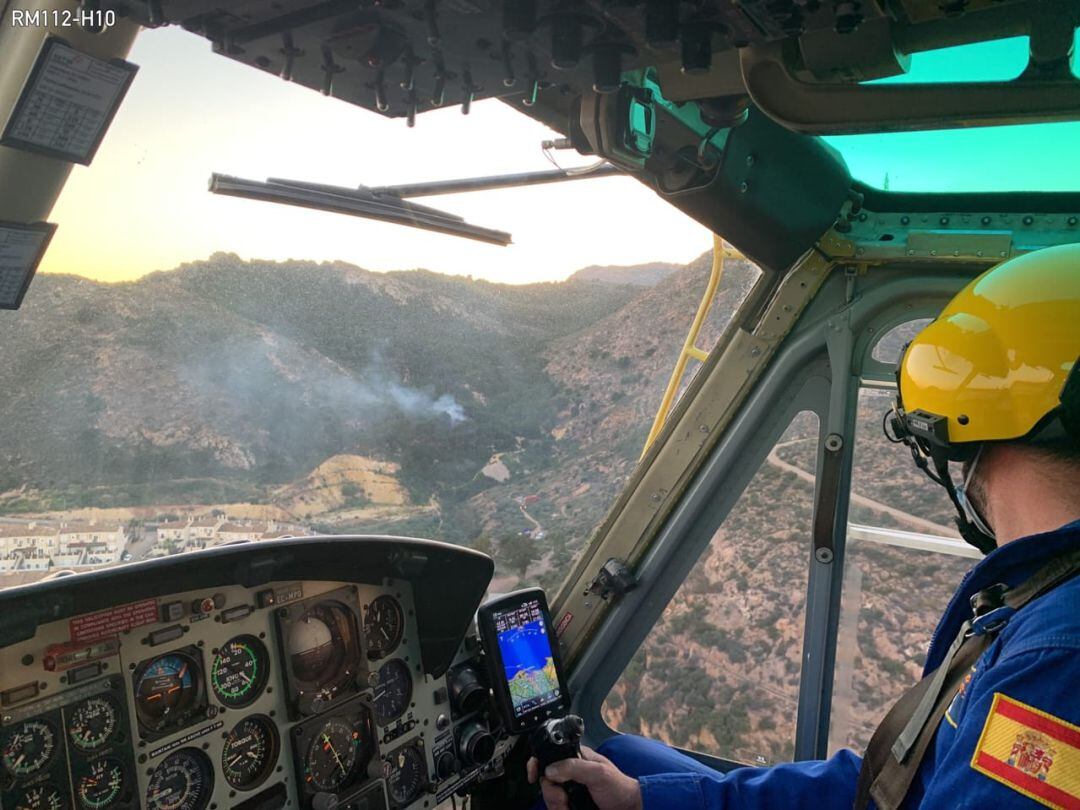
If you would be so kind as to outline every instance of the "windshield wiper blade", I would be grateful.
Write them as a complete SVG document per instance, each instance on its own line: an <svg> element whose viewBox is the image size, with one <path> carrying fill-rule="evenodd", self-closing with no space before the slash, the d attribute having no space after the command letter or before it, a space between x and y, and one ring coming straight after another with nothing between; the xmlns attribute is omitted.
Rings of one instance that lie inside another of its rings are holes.
<svg viewBox="0 0 1080 810"><path fill-rule="evenodd" d="M376 195L370 192L287 180L256 181L215 173L210 178L209 190L213 193L243 198L290 205L366 218L438 232L501 246L508 246L513 239L509 233L466 223L461 217L426 206L417 205L391 195Z"/></svg>

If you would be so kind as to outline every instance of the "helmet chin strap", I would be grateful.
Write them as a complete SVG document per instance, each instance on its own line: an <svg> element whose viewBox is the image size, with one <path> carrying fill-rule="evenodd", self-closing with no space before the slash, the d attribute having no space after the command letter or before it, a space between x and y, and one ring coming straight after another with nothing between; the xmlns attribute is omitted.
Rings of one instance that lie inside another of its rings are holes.
<svg viewBox="0 0 1080 810"><path fill-rule="evenodd" d="M913 462L930 479L944 488L957 511L956 525L962 538L985 555L997 548L995 533L966 494L985 445L979 445L968 472L959 488L954 484L949 467L949 457L946 448L917 440L905 425L905 418L898 402L896 407L885 415L883 427L887 440L895 444L905 444L911 452Z"/></svg>
<svg viewBox="0 0 1080 810"><path fill-rule="evenodd" d="M950 473L948 459L935 454L933 461L938 475L932 477L945 488L958 513L956 524L962 539L986 555L998 547L994 533L968 496L967 491L982 453L980 446L960 487L955 486Z"/></svg>

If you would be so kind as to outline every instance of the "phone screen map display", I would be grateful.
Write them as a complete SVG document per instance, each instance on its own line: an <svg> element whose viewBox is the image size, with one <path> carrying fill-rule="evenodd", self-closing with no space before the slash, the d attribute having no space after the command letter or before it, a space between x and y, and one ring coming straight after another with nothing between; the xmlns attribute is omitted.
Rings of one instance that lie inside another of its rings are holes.
<svg viewBox="0 0 1080 810"><path fill-rule="evenodd" d="M515 718L519 718L547 704L560 701L562 696L543 611L539 599L532 599L506 611L496 612L493 617L498 644Z"/></svg>

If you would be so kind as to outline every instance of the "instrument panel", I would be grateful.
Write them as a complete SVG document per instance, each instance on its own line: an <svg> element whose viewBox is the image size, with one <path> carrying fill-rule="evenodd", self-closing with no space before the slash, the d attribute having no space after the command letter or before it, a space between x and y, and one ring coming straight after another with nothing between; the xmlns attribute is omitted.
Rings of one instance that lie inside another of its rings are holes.
<svg viewBox="0 0 1080 810"><path fill-rule="evenodd" d="M39 624L32 638L0 648L0 808L23 810L216 810L220 808L350 808L362 810L434 807L451 792L497 768L496 745L478 761L474 746L460 746L458 738L467 721L495 740L486 703L460 704L453 682L464 669L478 673L476 638L460 639L458 652L436 677L426 664L413 587L408 578L377 576L378 584L321 580L271 581L252 587L234 585L164 594Z"/></svg>

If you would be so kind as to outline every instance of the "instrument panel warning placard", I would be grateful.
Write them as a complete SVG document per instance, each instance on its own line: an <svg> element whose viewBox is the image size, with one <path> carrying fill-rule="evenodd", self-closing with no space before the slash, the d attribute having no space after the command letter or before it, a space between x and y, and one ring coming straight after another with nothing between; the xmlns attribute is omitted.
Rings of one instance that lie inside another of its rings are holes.
<svg viewBox="0 0 1080 810"><path fill-rule="evenodd" d="M4 145L86 165L90 163L137 70L137 66L120 60L105 60L77 50L59 38L49 37L44 42L35 65L11 114L0 140Z"/></svg>
<svg viewBox="0 0 1080 810"><path fill-rule="evenodd" d="M20 305L30 282L56 228L55 225L45 223L23 224L0 221L0 309L17 309Z"/></svg>
<svg viewBox="0 0 1080 810"><path fill-rule="evenodd" d="M156 600L148 599L141 601L73 618L69 622L69 631L72 642L85 643L113 636L140 626L158 622L158 612Z"/></svg>

